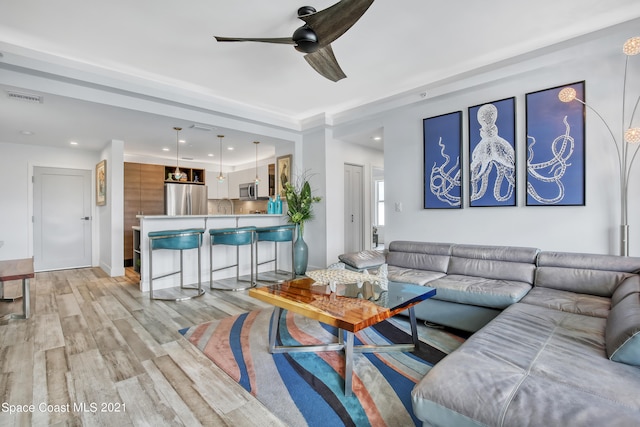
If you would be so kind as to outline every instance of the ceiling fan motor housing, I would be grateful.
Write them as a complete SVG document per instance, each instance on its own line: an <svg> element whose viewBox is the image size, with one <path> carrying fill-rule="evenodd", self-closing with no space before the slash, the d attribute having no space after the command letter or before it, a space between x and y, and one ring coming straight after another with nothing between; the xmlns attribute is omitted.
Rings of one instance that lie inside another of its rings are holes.
<svg viewBox="0 0 640 427"><path fill-rule="evenodd" d="M295 30L292 37L293 40L296 44L295 49L301 52L308 53L315 52L318 48L318 39L317 34L307 25L305 25Z"/></svg>
<svg viewBox="0 0 640 427"><path fill-rule="evenodd" d="M315 8L311 6L303 6L299 8L297 12L298 13L298 17L300 17L312 14L317 12Z"/></svg>

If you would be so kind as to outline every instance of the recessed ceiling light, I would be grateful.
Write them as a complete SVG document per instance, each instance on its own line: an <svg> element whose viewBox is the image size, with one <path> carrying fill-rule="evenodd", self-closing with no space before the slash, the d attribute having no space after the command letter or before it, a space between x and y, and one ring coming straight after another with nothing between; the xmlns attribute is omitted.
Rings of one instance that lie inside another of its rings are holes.
<svg viewBox="0 0 640 427"><path fill-rule="evenodd" d="M33 135L34 133L33 131L27 130L23 130L19 132L23 135Z"/></svg>
<svg viewBox="0 0 640 427"><path fill-rule="evenodd" d="M209 152L208 157L212 157L215 155L211 153L210 154Z"/></svg>
<svg viewBox="0 0 640 427"><path fill-rule="evenodd" d="M74 141L70 141L70 145L75 145L73 146L78 145L78 142Z"/></svg>
<svg viewBox="0 0 640 427"><path fill-rule="evenodd" d="M373 140L378 141L380 141L382 138L379 136L375 136L374 135Z"/></svg>
<svg viewBox="0 0 640 427"><path fill-rule="evenodd" d="M228 148L227 146L227 150L232 151L234 150L234 147L229 146Z"/></svg>
<svg viewBox="0 0 640 427"><path fill-rule="evenodd" d="M186 140L182 139L180 139L179 142L182 143L186 143Z"/></svg>
<svg viewBox="0 0 640 427"><path fill-rule="evenodd" d="M168 152L169 150L170 152L170 149L166 147L161 149L163 150L162 151Z"/></svg>

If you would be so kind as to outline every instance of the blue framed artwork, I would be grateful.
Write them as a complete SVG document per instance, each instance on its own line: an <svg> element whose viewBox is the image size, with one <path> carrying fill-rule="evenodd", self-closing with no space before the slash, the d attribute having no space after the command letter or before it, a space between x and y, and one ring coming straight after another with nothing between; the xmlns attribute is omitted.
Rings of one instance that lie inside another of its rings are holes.
<svg viewBox="0 0 640 427"><path fill-rule="evenodd" d="M527 189L526 206L585 206L585 106L578 102L565 103L559 100L558 95L561 89L569 86L575 90L579 99L584 100L585 92L584 81L526 94L527 166Z"/></svg>
<svg viewBox="0 0 640 427"><path fill-rule="evenodd" d="M424 155L424 209L453 209L462 207L461 198L461 183L462 171L461 167L462 123L462 112L460 111L434 117L423 119Z"/></svg>
<svg viewBox="0 0 640 427"><path fill-rule="evenodd" d="M470 207L501 206L516 206L516 198L515 109L515 97L469 107L468 111L469 129L469 203Z"/></svg>

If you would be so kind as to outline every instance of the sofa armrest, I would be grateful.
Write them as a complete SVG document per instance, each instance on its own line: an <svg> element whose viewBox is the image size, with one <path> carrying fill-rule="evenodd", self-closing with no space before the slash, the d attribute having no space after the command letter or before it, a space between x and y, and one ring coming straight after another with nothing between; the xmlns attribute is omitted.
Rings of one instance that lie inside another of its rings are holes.
<svg viewBox="0 0 640 427"><path fill-rule="evenodd" d="M608 318L605 333L605 338L607 355L612 361L619 362L631 365L640 366L640 293L631 293L621 300L612 308Z"/></svg>

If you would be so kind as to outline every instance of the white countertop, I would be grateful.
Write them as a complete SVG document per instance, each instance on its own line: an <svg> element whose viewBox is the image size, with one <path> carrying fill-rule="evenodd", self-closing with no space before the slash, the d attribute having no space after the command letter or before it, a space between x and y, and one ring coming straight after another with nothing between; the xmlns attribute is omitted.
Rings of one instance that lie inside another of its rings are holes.
<svg viewBox="0 0 640 427"><path fill-rule="evenodd" d="M277 225L287 223L288 215L260 214L224 214L217 215L138 215L140 238L140 289L144 292L149 291L149 245L148 233L155 231L173 229L204 228L206 234L212 229L237 227L242 226L253 226L260 227ZM198 251L189 251L185 254L186 272L183 283L193 284L198 282L198 269L193 266L200 265L200 277L209 278L211 273L210 268L211 245L207 243L202 245ZM157 251L154 255L154 271L161 275L177 269L181 258L174 253L177 251ZM268 259L274 255L276 250L282 252L278 258L283 260L284 268L291 268L286 263L291 256L288 252L291 248L284 245L280 248L273 245L261 245L260 252L262 259ZM232 264L237 256L237 247L223 247L217 250L218 265ZM181 282L174 278L167 277L167 280L154 281L154 289L160 289L179 286ZM244 260L240 275L247 274L250 265L249 258L246 254L241 258ZM222 278L232 277L236 274L233 268L216 273ZM198 254L205 261L198 264Z"/></svg>
<svg viewBox="0 0 640 427"><path fill-rule="evenodd" d="M137 215L137 218L143 218L148 220L153 219L169 219L210 218L247 218L251 217L266 218L277 218L287 216L283 214L229 214L223 215L217 214L215 215L177 215L173 216L169 215Z"/></svg>

